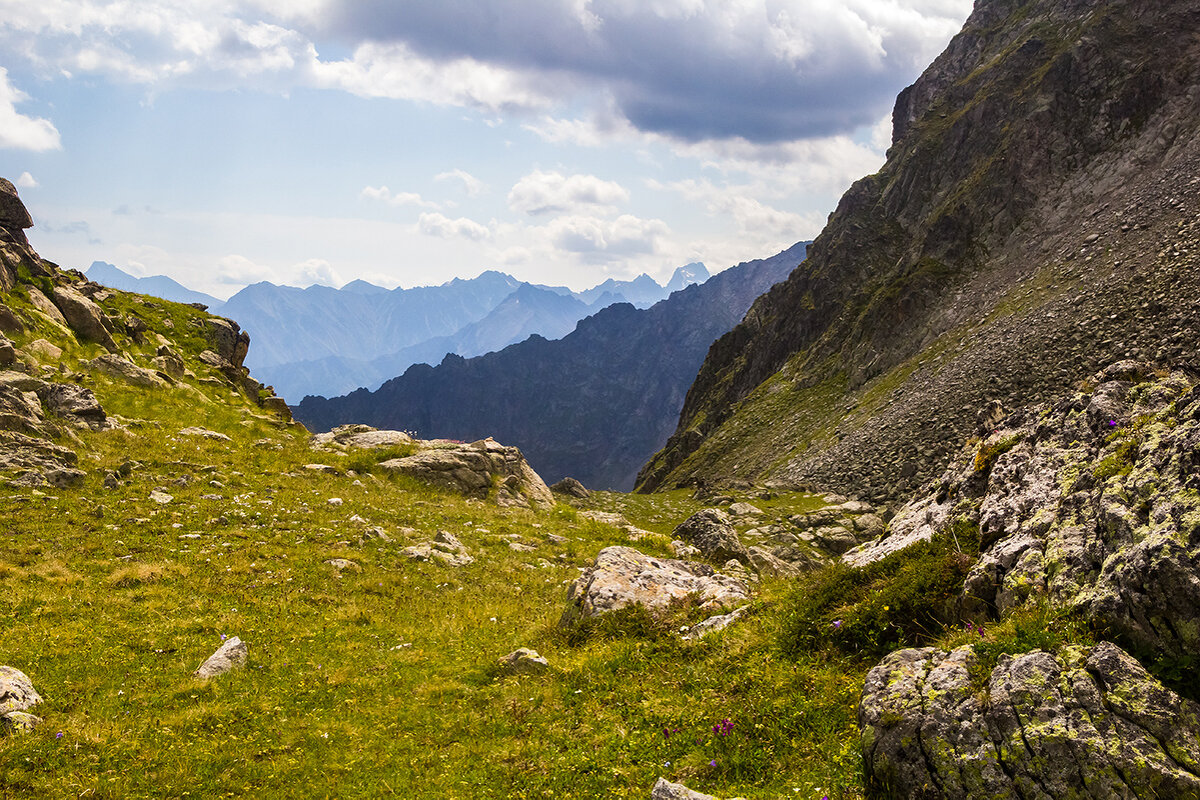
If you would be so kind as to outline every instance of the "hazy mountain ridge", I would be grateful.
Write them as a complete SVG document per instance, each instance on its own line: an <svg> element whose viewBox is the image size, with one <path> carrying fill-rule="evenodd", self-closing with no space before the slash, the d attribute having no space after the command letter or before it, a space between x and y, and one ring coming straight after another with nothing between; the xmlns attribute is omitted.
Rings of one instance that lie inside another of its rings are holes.
<svg viewBox="0 0 1200 800"><path fill-rule="evenodd" d="M489 270L472 279L454 279L442 285L389 290L358 279L338 289L317 284L304 289L261 282L244 288L226 302L189 290L166 276L136 278L105 262L95 262L88 275L107 285L184 302L203 302L212 310L240 320L257 344L247 364L282 396L294 401L309 394L334 395L362 387L374 388L414 363L438 363L447 352L472 357L497 350L535 334L557 339L571 331L577 321L611 303L626 302L645 308L684 287L710 277L702 263L677 268L665 287L644 274L627 281L609 279L586 291L523 282L505 273Z"/></svg>
<svg viewBox="0 0 1200 800"><path fill-rule="evenodd" d="M569 474L595 487L630 487L639 465L662 444L673 425L686 390L713 339L736 324L755 297L788 274L804 258L805 242L770 258L743 263L675 293L644 311L626 303L612 305L579 322L574 331L556 342L537 336L498 352L475 358L447 357L436 367L418 364L373 392L360 390L339 398L308 397L294 408L297 418L318 431L351 421L417 431L421 436L471 439L488 434L520 446L532 465L551 482Z"/></svg>

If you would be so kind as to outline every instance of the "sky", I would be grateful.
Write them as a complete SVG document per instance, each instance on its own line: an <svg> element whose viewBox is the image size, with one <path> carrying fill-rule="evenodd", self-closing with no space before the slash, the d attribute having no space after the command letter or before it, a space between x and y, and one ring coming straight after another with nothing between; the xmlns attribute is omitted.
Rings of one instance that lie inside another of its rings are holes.
<svg viewBox="0 0 1200 800"><path fill-rule="evenodd" d="M714 272L816 236L850 182L881 167L890 139L893 98L939 54L971 11L969 0L89 0L0 0L0 175L13 180L35 221L29 240L43 257L78 270L103 259L135 275L164 275L224 299L251 282L338 286L357 278L390 287L429 285L495 268L527 281L580 288L646 273L663 283L677 266L701 260Z"/></svg>

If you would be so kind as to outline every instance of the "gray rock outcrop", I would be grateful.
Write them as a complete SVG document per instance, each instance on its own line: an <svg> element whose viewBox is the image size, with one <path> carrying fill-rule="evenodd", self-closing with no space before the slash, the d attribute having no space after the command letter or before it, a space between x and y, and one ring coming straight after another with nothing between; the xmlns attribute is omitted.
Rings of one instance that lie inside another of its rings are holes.
<svg viewBox="0 0 1200 800"><path fill-rule="evenodd" d="M1091 391L1074 393L1049 407L1012 413L1003 426L972 447L925 494L896 513L887 536L850 552L844 559L855 566L868 563L956 524L978 525L983 541L982 555L967 577L961 605L968 615L1002 614L1023 604L1044 599L1079 611L1096 624L1140 649L1180 656L1200 650L1200 505L1200 387L1186 370L1154 378L1152 369L1132 362L1119 362L1095 375Z"/></svg>
<svg viewBox="0 0 1200 800"><path fill-rule="evenodd" d="M727 513L719 509L711 508L696 512L675 529L673 536L697 548L706 560L722 564L731 559L735 559L745 564L750 564L749 553L740 541Z"/></svg>
<svg viewBox="0 0 1200 800"><path fill-rule="evenodd" d="M473 563L474 559L466 548L457 537L447 531L439 531L431 541L403 548L400 555L411 561L435 561L451 567L462 567Z"/></svg>
<svg viewBox="0 0 1200 800"><path fill-rule="evenodd" d="M65 286L55 286L51 296L54 304L59 310L69 326L82 341L98 343L110 350L115 350L116 346L107 327L105 315L97 304L73 288Z"/></svg>
<svg viewBox="0 0 1200 800"><path fill-rule="evenodd" d="M13 241L23 244L27 244L27 239L23 230L33 226L33 220L19 197L16 187L8 179L0 178L0 225Z"/></svg>
<svg viewBox="0 0 1200 800"><path fill-rule="evenodd" d="M154 371L138 366L124 357L113 354L106 354L84 363L88 369L118 378L133 385L151 388L159 388L167 385L165 381Z"/></svg>
<svg viewBox="0 0 1200 800"><path fill-rule="evenodd" d="M585 499L590 497L590 493L582 483L576 479L571 477L566 477L549 487L552 492L579 499Z"/></svg>
<svg viewBox="0 0 1200 800"><path fill-rule="evenodd" d="M699 563L656 558L625 546L613 546L602 549L590 566L568 589L568 604L560 623L564 625L637 604L651 610L662 610L690 595L697 595L701 609L732 608L748 600L748 589L742 581L714 571L711 567Z"/></svg>
<svg viewBox="0 0 1200 800"><path fill-rule="evenodd" d="M1067 647L1055 655L1038 651L1014 657L1003 655L981 688L971 676L978 667L971 645L948 652L927 648L893 652L868 674L859 713L865 767L870 781L899 798L968 798L1161 797L1200 797L1200 706L1179 697L1154 680L1135 660L1113 644L1102 643L1092 647Z"/></svg>
<svg viewBox="0 0 1200 800"><path fill-rule="evenodd" d="M651 800L720 800L714 796L698 792L690 789L684 785L670 782L660 776L654 786L651 793ZM731 798L731 800L744 800L741 798Z"/></svg>
<svg viewBox="0 0 1200 800"><path fill-rule="evenodd" d="M504 446L489 438L469 444L461 444L437 441L421 443L422 449L413 455L381 462L379 466L388 471L406 475L474 497L487 498L495 488L494 498L498 505L535 506L549 507L554 504L553 496L542 480L527 463L518 448Z"/></svg>

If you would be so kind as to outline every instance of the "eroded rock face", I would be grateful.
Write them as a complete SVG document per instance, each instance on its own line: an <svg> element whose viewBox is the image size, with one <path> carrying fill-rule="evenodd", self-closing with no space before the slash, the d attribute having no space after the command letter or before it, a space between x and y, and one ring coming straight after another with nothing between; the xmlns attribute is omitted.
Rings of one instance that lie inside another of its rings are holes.
<svg viewBox="0 0 1200 800"><path fill-rule="evenodd" d="M328 433L321 433L313 436L312 443L314 448L335 451L351 449L372 449L409 444L414 442L413 437L403 431L379 430L370 426L358 424L338 426Z"/></svg>
<svg viewBox="0 0 1200 800"><path fill-rule="evenodd" d="M1056 655L1038 651L1014 657L1004 655L981 687L971 677L978 667L970 645L948 652L928 648L893 652L868 674L859 713L864 761L870 780L898 797L921 798L1200 797L1200 706L1179 697L1154 680L1135 660L1113 644L1102 643L1090 648L1069 646Z"/></svg>
<svg viewBox="0 0 1200 800"><path fill-rule="evenodd" d="M16 187L7 179L0 178L0 226L16 241L23 244L28 243L23 230L33 226L32 218L19 198Z"/></svg>
<svg viewBox="0 0 1200 800"><path fill-rule="evenodd" d="M651 557L629 547L613 546L601 550L594 562L571 586L568 592L568 605L560 624L568 624L579 618L586 619L639 603L649 610L663 609L693 593L698 595L701 607L707 609L732 608L748 600L748 589L742 581L714 571L711 567L693 562Z"/></svg>
<svg viewBox="0 0 1200 800"><path fill-rule="evenodd" d="M407 475L472 496L484 498L495 488L495 501L501 505L522 505L553 506L553 496L540 477L529 466L518 448L504 446L489 438L469 444L441 442L419 442L422 449L413 455L381 462L379 466L386 470Z"/></svg>
<svg viewBox="0 0 1200 800"><path fill-rule="evenodd" d="M1200 650L1200 452L1200 385L1184 370L1158 376L1146 365L1121 361L1096 374L1091 392L1072 394L1050 407L1012 413L1001 428L967 451L926 494L897 512L887 536L848 553L844 559L853 564L867 563L957 523L979 526L983 539L983 553L966 580L962 605L969 616L1000 614L1040 598L1081 611L1094 622L1137 647L1178 656Z"/></svg>

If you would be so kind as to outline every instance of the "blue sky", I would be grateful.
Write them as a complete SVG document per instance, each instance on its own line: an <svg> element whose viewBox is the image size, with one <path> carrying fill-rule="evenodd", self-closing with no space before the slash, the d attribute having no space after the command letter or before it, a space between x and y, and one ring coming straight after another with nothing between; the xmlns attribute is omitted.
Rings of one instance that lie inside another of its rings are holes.
<svg viewBox="0 0 1200 800"><path fill-rule="evenodd" d="M359 277L385 286L430 284L498 268L525 280L581 287L646 272L663 282L677 266L700 259L715 271L816 235L849 182L880 167L889 140L891 102L945 46L970 11L971 0L422 0L124 0L120 2L0 0L0 175L15 181L36 222L29 239L43 256L71 268L104 259L138 275L162 274L224 298L251 281L338 285Z"/></svg>

